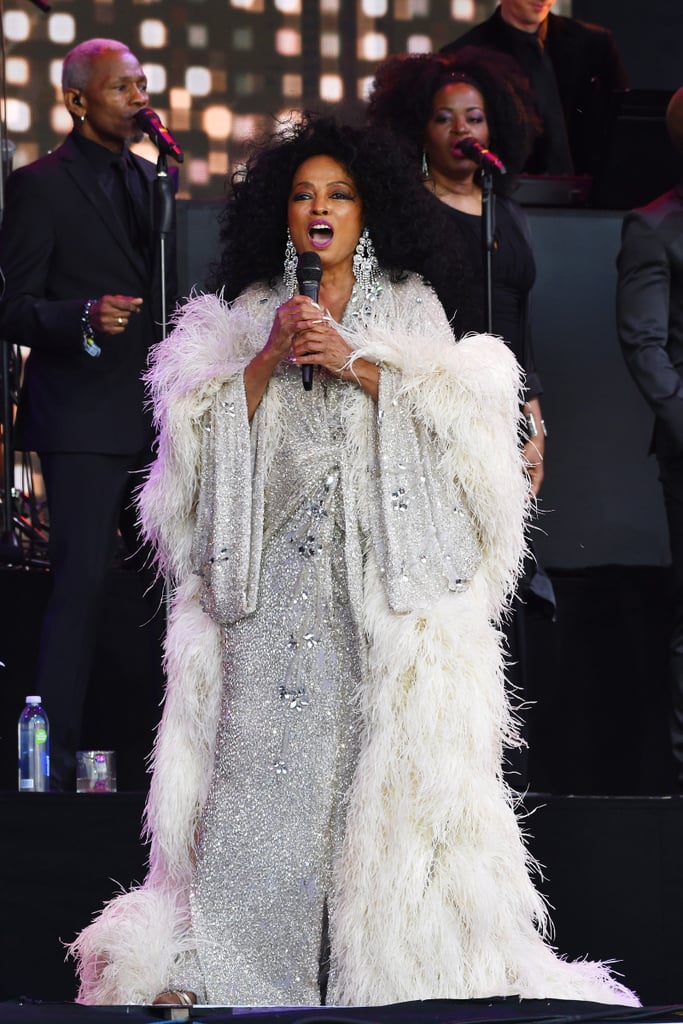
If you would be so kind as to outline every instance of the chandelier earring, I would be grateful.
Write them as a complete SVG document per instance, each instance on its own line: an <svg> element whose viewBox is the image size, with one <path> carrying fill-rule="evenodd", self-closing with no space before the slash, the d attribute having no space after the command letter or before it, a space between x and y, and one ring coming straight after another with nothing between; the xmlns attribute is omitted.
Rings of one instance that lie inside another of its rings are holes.
<svg viewBox="0 0 683 1024"><path fill-rule="evenodd" d="M355 253L353 257L353 272L356 280L363 294L366 303L372 302L378 290L379 278L379 266L374 247L367 227L364 227L356 247Z"/></svg>
<svg viewBox="0 0 683 1024"><path fill-rule="evenodd" d="M296 288L296 275L298 256L292 240L290 232L288 227L284 258L283 275L283 281L285 289L290 298L294 293Z"/></svg>
<svg viewBox="0 0 683 1024"><path fill-rule="evenodd" d="M426 151L424 149L422 153L421 169L422 177L426 180L430 174Z"/></svg>

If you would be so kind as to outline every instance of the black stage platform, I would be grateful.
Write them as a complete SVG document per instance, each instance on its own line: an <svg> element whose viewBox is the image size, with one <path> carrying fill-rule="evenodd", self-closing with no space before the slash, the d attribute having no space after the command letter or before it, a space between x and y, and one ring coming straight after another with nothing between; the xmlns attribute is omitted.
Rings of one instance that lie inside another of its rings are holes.
<svg viewBox="0 0 683 1024"><path fill-rule="evenodd" d="M236 1024L354 1024L599 1024L603 1022L636 1022L640 1024L679 1021L683 1015L683 1006L678 1004L634 1009L595 1003L563 1000L523 1000L509 997L474 1000L432 1000L371 1007L251 1008L207 1006L188 1009L145 1006L116 1006L88 1007L60 1004L39 1004L23 1001L0 1004L0 1024L110 1024L129 1022L135 1024L161 1023L171 1020L194 1022L232 1022Z"/></svg>
<svg viewBox="0 0 683 1024"><path fill-rule="evenodd" d="M569 959L613 960L625 983L649 1006L683 1002L683 797L562 797L528 793L524 801L530 849L545 868L540 887L554 908L555 944ZM72 963L65 962L64 947L116 891L144 877L146 851L138 839L144 797L142 793L88 795L28 794L0 793L0 924L0 1001L24 998L52 1003L75 998L76 986Z"/></svg>

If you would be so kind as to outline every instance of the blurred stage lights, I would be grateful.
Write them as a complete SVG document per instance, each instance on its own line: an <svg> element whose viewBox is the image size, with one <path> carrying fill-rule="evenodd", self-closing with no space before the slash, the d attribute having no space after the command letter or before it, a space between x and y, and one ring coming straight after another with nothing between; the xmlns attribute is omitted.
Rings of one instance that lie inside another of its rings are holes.
<svg viewBox="0 0 683 1024"><path fill-rule="evenodd" d="M150 102L174 131L190 133L182 142L186 157L180 188L191 197L193 188L222 192L223 184L215 179L244 159L247 144L271 128L279 110L301 106L311 87L303 63L309 53L315 63L314 96L329 105L365 100L375 65L393 51L428 52L458 33L443 34L447 19L476 22L489 15L490 0L342 0L132 0L52 0L53 9L47 17L21 0L5 0L11 7L3 16L7 48L8 131L16 134L16 167L55 147L70 129L72 121L62 105L61 74L63 56L77 41L98 36L122 38L136 51L149 81ZM357 66L339 63L349 51L356 54ZM556 0L557 12L568 13L569 0ZM309 35L311 24L320 29L317 40Z"/></svg>

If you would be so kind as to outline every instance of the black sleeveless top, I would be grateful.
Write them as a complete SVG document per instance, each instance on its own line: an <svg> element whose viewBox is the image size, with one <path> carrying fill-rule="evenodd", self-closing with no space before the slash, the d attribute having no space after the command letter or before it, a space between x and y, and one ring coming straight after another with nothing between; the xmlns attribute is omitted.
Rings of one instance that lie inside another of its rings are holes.
<svg viewBox="0 0 683 1024"><path fill-rule="evenodd" d="M454 209L433 196L435 243L420 271L436 292L450 321L456 338L470 332L482 333L487 330L484 285L484 265L482 241L482 217ZM492 254L492 293L493 333L503 338L526 373L526 397L533 397L541 392L541 384L536 371L528 320L528 298L535 279L536 270L524 213L518 205L506 197L496 196L495 213L494 250ZM459 250L465 252L472 270L474 294L463 301L462 288L458 273L449 257L448 235L456 232L460 239Z"/></svg>

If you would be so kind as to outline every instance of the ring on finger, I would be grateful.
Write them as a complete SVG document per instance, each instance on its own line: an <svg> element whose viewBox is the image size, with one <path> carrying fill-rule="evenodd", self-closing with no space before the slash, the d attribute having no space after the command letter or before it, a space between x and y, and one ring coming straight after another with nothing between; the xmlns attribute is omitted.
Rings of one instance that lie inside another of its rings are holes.
<svg viewBox="0 0 683 1024"><path fill-rule="evenodd" d="M118 316L117 321L119 326L122 326L124 322L123 318L120 316Z"/></svg>

